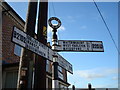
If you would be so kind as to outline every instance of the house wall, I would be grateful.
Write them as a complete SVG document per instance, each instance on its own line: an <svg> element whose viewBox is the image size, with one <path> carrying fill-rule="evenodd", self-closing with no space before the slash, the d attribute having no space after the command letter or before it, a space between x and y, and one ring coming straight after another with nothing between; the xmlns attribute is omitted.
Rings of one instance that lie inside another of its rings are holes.
<svg viewBox="0 0 120 90"><path fill-rule="evenodd" d="M11 42L11 39L13 28L15 25L18 29L19 27L22 31L24 28L24 26L21 26L17 20L15 20L15 17L11 15L10 15L9 11L5 11L5 9L3 9L2 16L2 42L3 40L2 45L2 60L3 64L8 63L14 63L19 62L20 58L20 57L15 55L14 52L14 48L15 44Z"/></svg>

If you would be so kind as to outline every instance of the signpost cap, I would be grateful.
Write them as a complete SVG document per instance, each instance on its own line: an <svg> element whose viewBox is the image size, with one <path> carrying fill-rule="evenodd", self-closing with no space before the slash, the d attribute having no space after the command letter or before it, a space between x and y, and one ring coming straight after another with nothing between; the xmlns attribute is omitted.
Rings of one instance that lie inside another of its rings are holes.
<svg viewBox="0 0 120 90"><path fill-rule="evenodd" d="M48 21L49 26L53 28L54 29L58 29L61 25L61 21L56 17L51 17ZM52 20L54 20L58 22L58 24L56 25L52 24Z"/></svg>

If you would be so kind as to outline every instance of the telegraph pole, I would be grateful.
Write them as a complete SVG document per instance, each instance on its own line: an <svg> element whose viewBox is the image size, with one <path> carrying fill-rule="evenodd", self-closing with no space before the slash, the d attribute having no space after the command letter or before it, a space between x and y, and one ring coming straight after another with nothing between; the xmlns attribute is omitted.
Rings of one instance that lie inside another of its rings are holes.
<svg viewBox="0 0 120 90"><path fill-rule="evenodd" d="M45 45L47 45L47 20L48 6L48 1L46 0L46 2L44 2L40 1L39 4L40 2L39 9L38 24L37 36L37 40ZM37 90L46 90L46 59L38 55L36 55L35 60L35 70L34 85L34 89Z"/></svg>
<svg viewBox="0 0 120 90"><path fill-rule="evenodd" d="M21 56L19 67L18 79L17 88L18 90L22 90L24 89L26 90L32 88L31 85L32 87L32 77L33 64L30 62L33 62L34 57L34 53L26 49L23 49L22 58ZM37 12L37 2L31 2L31 0L29 2L29 3L27 15L26 21L24 29L25 32L32 37L34 37L35 31L36 16ZM31 66L32 68L30 68Z"/></svg>

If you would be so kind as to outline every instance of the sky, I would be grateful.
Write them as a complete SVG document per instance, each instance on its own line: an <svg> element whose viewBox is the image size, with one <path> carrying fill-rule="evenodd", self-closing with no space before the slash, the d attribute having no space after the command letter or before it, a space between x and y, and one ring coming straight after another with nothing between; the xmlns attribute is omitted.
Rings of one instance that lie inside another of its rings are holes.
<svg viewBox="0 0 120 90"><path fill-rule="evenodd" d="M98 41L102 41L103 43L104 48L104 52L60 52L61 55L68 61L73 65L73 74L68 73L68 81L71 85L75 85L75 87L80 88L87 88L89 82L90 83L92 84L92 87L99 88L118 88L118 52L111 38L109 33L98 12L93 2L50 2L49 5L48 19L51 17L57 17L61 20L62 24L58 31L57 35L59 40L83 40ZM118 47L118 3L116 2L96 2L107 24L115 42ZM9 3L16 12L25 20L28 6L28 2L9 2ZM48 42L51 42L52 36L51 29L48 25Z"/></svg>

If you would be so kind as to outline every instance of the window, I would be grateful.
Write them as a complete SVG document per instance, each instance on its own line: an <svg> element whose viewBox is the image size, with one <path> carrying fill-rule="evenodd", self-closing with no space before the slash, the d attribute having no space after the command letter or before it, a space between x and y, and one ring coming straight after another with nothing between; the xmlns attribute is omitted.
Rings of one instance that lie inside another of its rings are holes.
<svg viewBox="0 0 120 90"><path fill-rule="evenodd" d="M58 70L62 73L62 67L58 66Z"/></svg>
<svg viewBox="0 0 120 90"><path fill-rule="evenodd" d="M5 76L4 81L3 88L16 88L17 86L18 72L19 71L5 71L5 75L3 76Z"/></svg>
<svg viewBox="0 0 120 90"><path fill-rule="evenodd" d="M59 79L64 80L64 76L63 73L62 73L58 71L58 78L61 78Z"/></svg>
<svg viewBox="0 0 120 90"><path fill-rule="evenodd" d="M64 80L63 71L62 72L62 67L58 66L58 77L63 80Z"/></svg>
<svg viewBox="0 0 120 90"><path fill-rule="evenodd" d="M47 59L46 64L46 71L49 72L49 61Z"/></svg>
<svg viewBox="0 0 120 90"><path fill-rule="evenodd" d="M14 53L15 55L20 56L21 56L21 51L22 47L18 45L15 44Z"/></svg>
<svg viewBox="0 0 120 90"><path fill-rule="evenodd" d="M48 59L46 62L46 70L47 72L52 73L52 68L51 63Z"/></svg>

